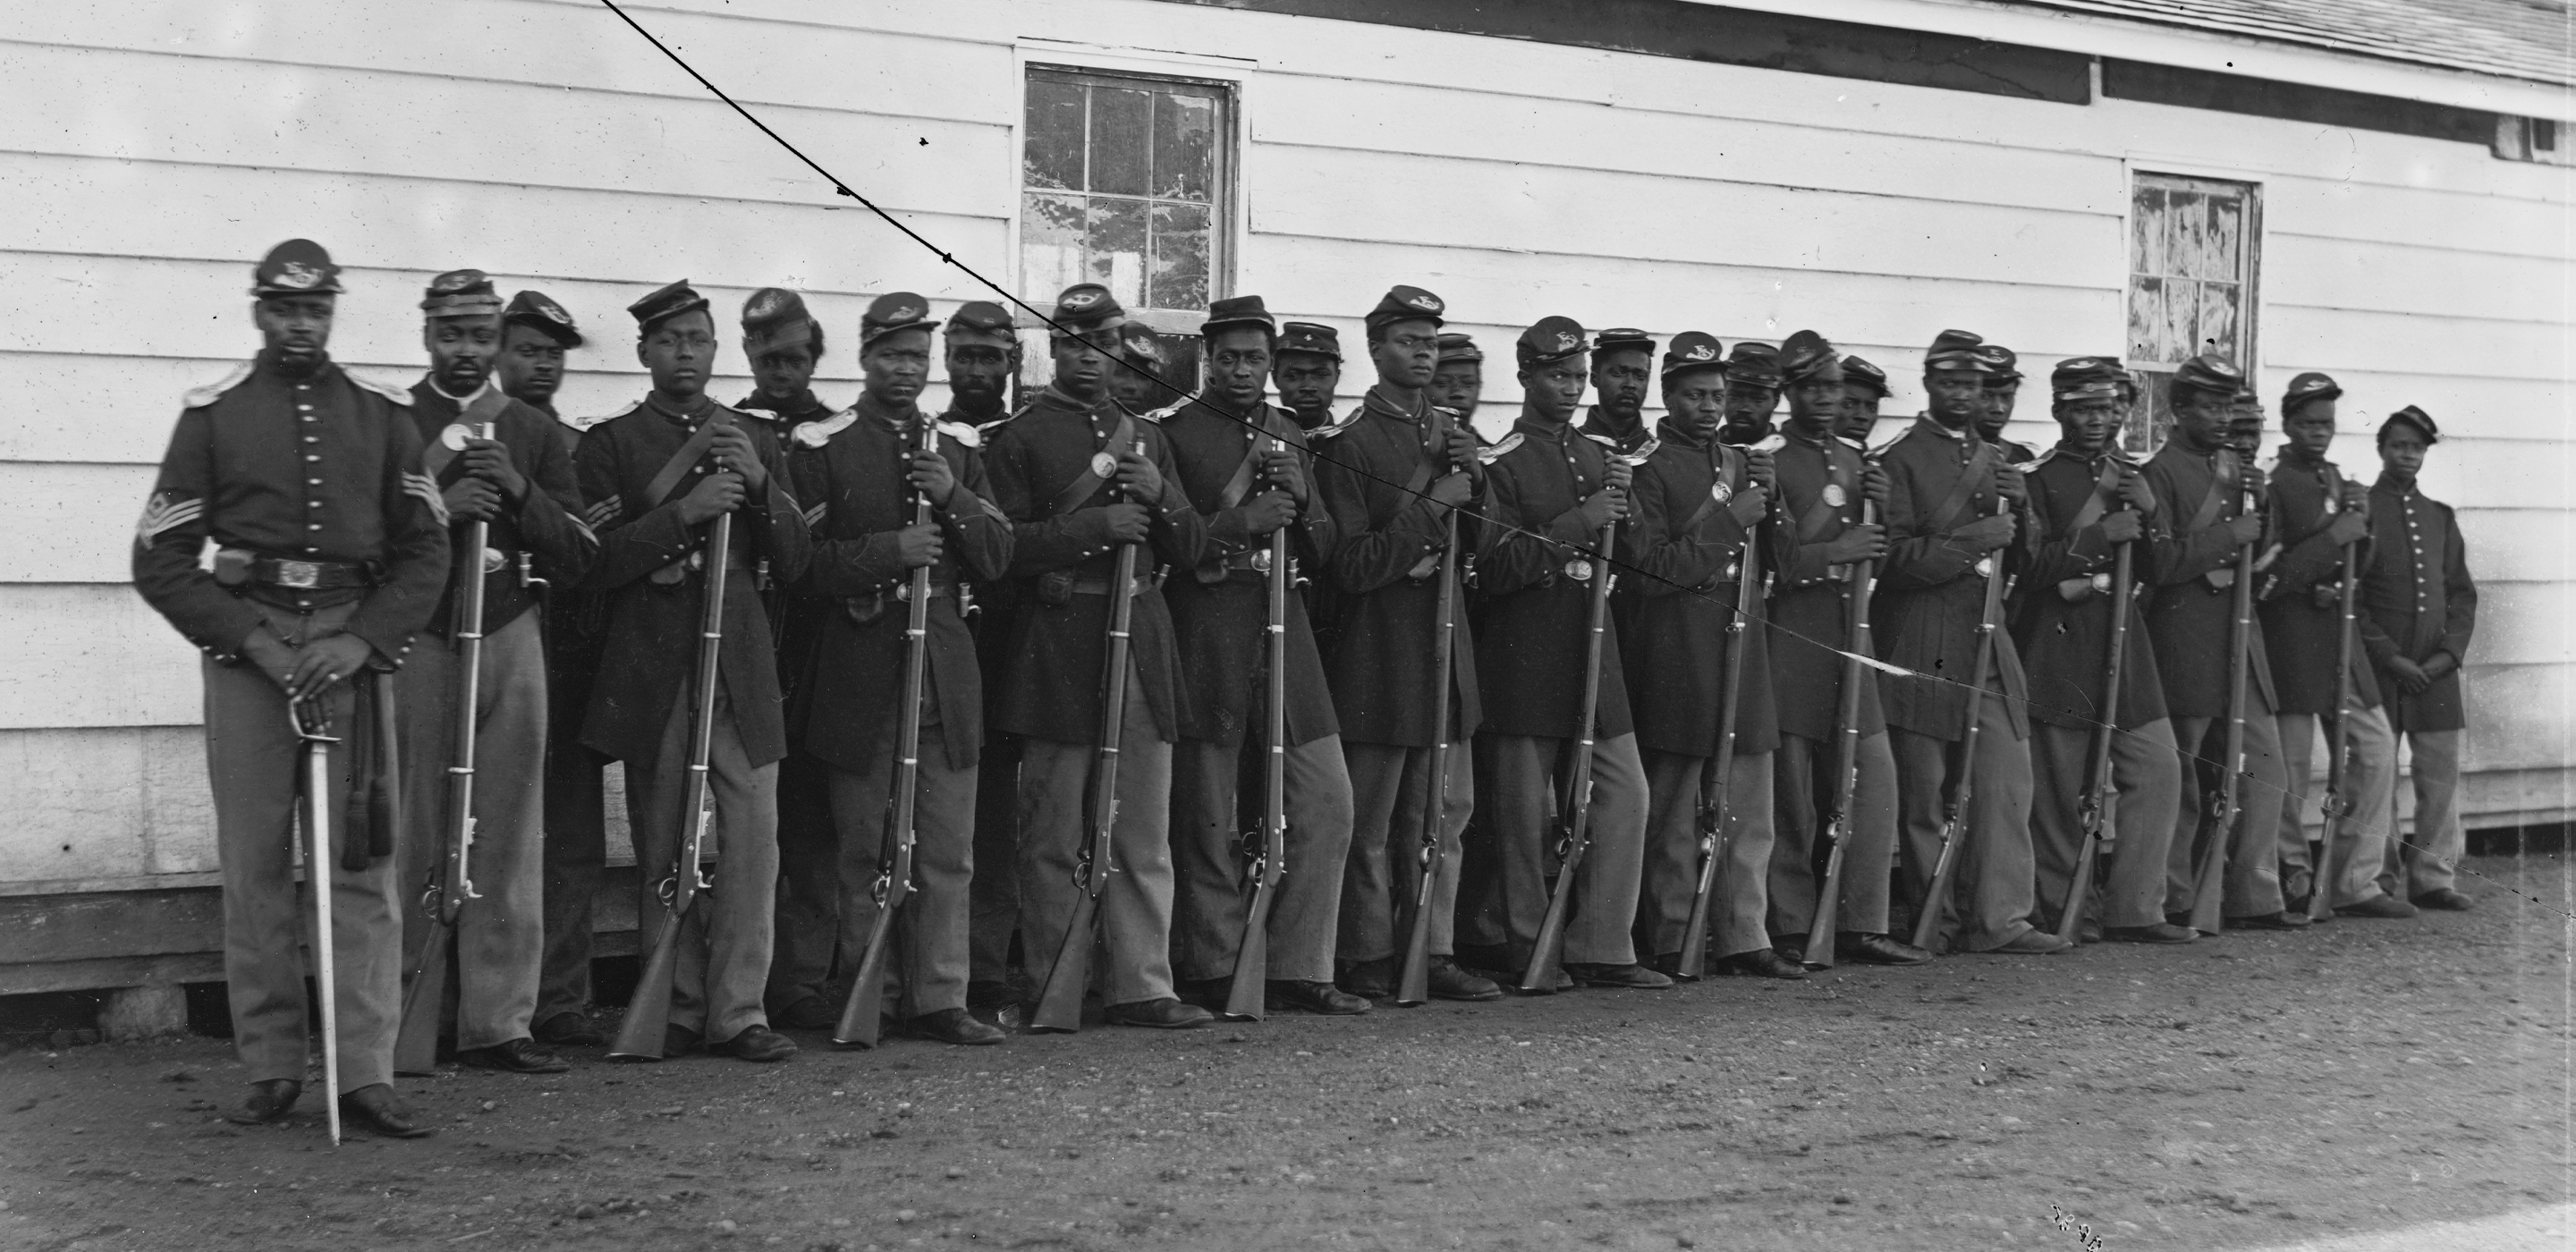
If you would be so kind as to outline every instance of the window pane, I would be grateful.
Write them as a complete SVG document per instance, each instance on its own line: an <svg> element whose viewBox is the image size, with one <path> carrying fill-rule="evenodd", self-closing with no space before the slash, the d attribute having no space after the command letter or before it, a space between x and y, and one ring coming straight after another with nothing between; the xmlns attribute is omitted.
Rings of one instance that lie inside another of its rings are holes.
<svg viewBox="0 0 2576 1252"><path fill-rule="evenodd" d="M1047 300L1066 287L1085 280L1084 260L1085 198L1072 194L1030 191L1024 194L1021 235L1023 295L1034 302Z"/></svg>
<svg viewBox="0 0 2576 1252"><path fill-rule="evenodd" d="M2240 364L2237 308L2242 289L2233 284L2217 283L2203 283L2200 292L2199 330L2204 339L2214 341L2205 348Z"/></svg>
<svg viewBox="0 0 2576 1252"><path fill-rule="evenodd" d="M2206 222L2204 197L2196 193L2176 191L2169 193L2170 211L2167 216L2169 239L2165 266L2157 272L2184 277L2200 277L2198 266Z"/></svg>
<svg viewBox="0 0 2576 1252"><path fill-rule="evenodd" d="M1084 88L1076 84L1032 76L1028 87L1023 184L1029 188L1082 188L1084 121Z"/></svg>
<svg viewBox="0 0 2576 1252"><path fill-rule="evenodd" d="M1153 150L1153 194L1158 197L1206 202L1215 181L1215 101L1206 97L1159 94L1155 98L1155 132Z"/></svg>
<svg viewBox="0 0 2576 1252"><path fill-rule="evenodd" d="M1148 307L1170 309L1203 309L1208 305L1209 251L1209 211L1203 207L1158 202L1153 209L1153 262Z"/></svg>
<svg viewBox="0 0 2576 1252"><path fill-rule="evenodd" d="M2135 362L2171 362L2164 332L2163 280L2152 277L2139 277L2132 280L2129 310L2128 353Z"/></svg>
<svg viewBox="0 0 2576 1252"><path fill-rule="evenodd" d="M2136 194L2132 224L2133 272L2142 275L2161 275L2168 272L2165 259L2167 200L2165 191L2159 187L2141 185Z"/></svg>
<svg viewBox="0 0 2576 1252"><path fill-rule="evenodd" d="M1087 277L1108 287L1119 303L1129 307L1145 307L1143 296L1147 242L1147 207L1144 201L1094 197L1088 202L1087 229L1088 251Z"/></svg>
<svg viewBox="0 0 2576 1252"><path fill-rule="evenodd" d="M2170 423L2170 373L2163 371L2137 371L2140 395L2123 419L2121 437L2123 449L2142 457L2154 452L2162 442L2164 430Z"/></svg>
<svg viewBox="0 0 2576 1252"><path fill-rule="evenodd" d="M2231 197L2213 195L2208 198L2209 222L2204 244L2201 277L2231 283L2240 279L2239 255L2243 203Z"/></svg>
<svg viewBox="0 0 2576 1252"><path fill-rule="evenodd" d="M2164 349L2168 354L2164 360L2178 364L2202 352L2196 331L2198 294L2195 283L2184 279L2168 279L2165 284L2165 313Z"/></svg>
<svg viewBox="0 0 2576 1252"><path fill-rule="evenodd" d="M1148 156L1152 94L1139 90L1093 86L1091 93L1089 190L1124 195L1145 195L1149 187Z"/></svg>

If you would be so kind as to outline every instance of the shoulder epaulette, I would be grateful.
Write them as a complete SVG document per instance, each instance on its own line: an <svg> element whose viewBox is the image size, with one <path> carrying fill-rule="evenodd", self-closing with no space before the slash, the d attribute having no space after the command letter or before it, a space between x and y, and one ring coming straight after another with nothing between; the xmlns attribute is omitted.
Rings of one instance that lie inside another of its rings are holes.
<svg viewBox="0 0 2576 1252"><path fill-rule="evenodd" d="M981 429L968 423L939 421L935 423L939 432L968 448L980 448L982 440Z"/></svg>
<svg viewBox="0 0 2576 1252"><path fill-rule="evenodd" d="M1647 439L1632 452L1619 453L1613 444L1613 455L1633 467L1641 465L1651 459L1661 448L1662 442L1659 437L1649 435Z"/></svg>
<svg viewBox="0 0 2576 1252"><path fill-rule="evenodd" d="M356 385L379 395L404 408L409 408L413 403L413 396L407 388L396 387L374 381L354 372L343 370L343 375Z"/></svg>
<svg viewBox="0 0 2576 1252"><path fill-rule="evenodd" d="M803 423L795 428L792 437L801 446L818 449L842 430L849 428L857 420L858 414L854 406L831 417Z"/></svg>
<svg viewBox="0 0 2576 1252"><path fill-rule="evenodd" d="M1501 441L1490 446L1478 449L1477 456L1481 463L1490 465L1525 442L1523 434L1514 431Z"/></svg>
<svg viewBox="0 0 2576 1252"><path fill-rule="evenodd" d="M1612 437L1578 429L1576 433L1589 440L1606 448L1616 451L1619 447L1619 441Z"/></svg>
<svg viewBox="0 0 2576 1252"><path fill-rule="evenodd" d="M1775 452L1785 447L1787 443L1786 436L1776 431L1744 449L1748 451Z"/></svg>
<svg viewBox="0 0 2576 1252"><path fill-rule="evenodd" d="M1318 427L1308 433L1309 439L1330 439L1345 433L1356 426L1365 409L1365 405L1356 405L1349 412Z"/></svg>
<svg viewBox="0 0 2576 1252"><path fill-rule="evenodd" d="M1177 415L1186 407L1195 401L1195 397L1186 397L1174 403L1157 409L1136 413L1140 419L1160 424Z"/></svg>
<svg viewBox="0 0 2576 1252"><path fill-rule="evenodd" d="M585 433L610 421L629 415L644 407L644 401L640 398L613 412L591 417L566 417L559 419L566 425Z"/></svg>
<svg viewBox="0 0 2576 1252"><path fill-rule="evenodd" d="M735 406L719 406L726 408L740 416L753 418L766 424L774 426L785 416L774 410L747 408Z"/></svg>
<svg viewBox="0 0 2576 1252"><path fill-rule="evenodd" d="M227 375L213 383L191 389L183 395L183 408L195 408L209 405L251 376L255 363L246 361L236 365Z"/></svg>

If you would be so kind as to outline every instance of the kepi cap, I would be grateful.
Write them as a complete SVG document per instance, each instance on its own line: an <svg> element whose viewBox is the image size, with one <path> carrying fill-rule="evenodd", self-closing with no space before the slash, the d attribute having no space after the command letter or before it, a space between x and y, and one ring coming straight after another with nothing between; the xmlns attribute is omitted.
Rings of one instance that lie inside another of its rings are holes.
<svg viewBox="0 0 2576 1252"><path fill-rule="evenodd" d="M2379 435L2383 440L2390 427L2400 424L2413 426L2421 432L2428 446L2438 442L2440 437L2437 424L2431 416L2416 406L2408 405L2389 416L2380 428Z"/></svg>
<svg viewBox="0 0 2576 1252"><path fill-rule="evenodd" d="M1050 332L1059 338L1069 334L1088 338L1094 332L1112 329L1125 324L1124 311L1108 288L1096 283L1082 283L1066 287L1058 297L1050 318L1057 325Z"/></svg>
<svg viewBox="0 0 2576 1252"><path fill-rule="evenodd" d="M662 323L690 312L709 309L709 301L690 286L689 280L682 279L648 294L628 306L627 310L638 324L639 334L648 334Z"/></svg>
<svg viewBox="0 0 2576 1252"><path fill-rule="evenodd" d="M2067 402L2090 399L2120 399L2127 376L2115 359L2100 357L2075 357L2062 360L2050 371L2050 386L2052 402Z"/></svg>
<svg viewBox="0 0 2576 1252"><path fill-rule="evenodd" d="M471 268L449 271L435 276L428 285L419 306L427 319L486 317L500 315L504 306L487 274Z"/></svg>
<svg viewBox="0 0 2576 1252"><path fill-rule="evenodd" d="M757 290L747 298L740 315L745 355L756 360L765 354L801 347L816 347L818 356L821 328L811 317L799 294L787 289L771 287Z"/></svg>
<svg viewBox="0 0 2576 1252"><path fill-rule="evenodd" d="M1121 347L1129 361L1140 361L1159 366L1165 362L1165 354L1152 329L1143 323L1127 322L1118 327Z"/></svg>
<svg viewBox="0 0 2576 1252"><path fill-rule="evenodd" d="M1974 348L1973 352L1977 359L1986 365L1991 375L1984 385L1993 387L2020 383L2024 376L2017 370L2017 354L2010 349L1997 344L1987 343Z"/></svg>
<svg viewBox="0 0 2576 1252"><path fill-rule="evenodd" d="M1678 334L1672 339L1661 362L1660 375L1667 379L1675 374L1697 369L1725 368L1722 344L1716 337L1700 331L1686 331Z"/></svg>
<svg viewBox="0 0 2576 1252"><path fill-rule="evenodd" d="M1936 371L1965 370L1983 373L1993 373L1992 367L1978 351L1984 344L1982 337L1971 332L1946 328L1939 333L1925 354L1924 367L1927 372Z"/></svg>
<svg viewBox="0 0 2576 1252"><path fill-rule="evenodd" d="M1425 289L1407 285L1396 285L1390 289L1364 318L1364 324L1372 332L1386 325L1402 320L1429 320L1437 324L1444 323L1445 303L1439 297Z"/></svg>
<svg viewBox="0 0 2576 1252"><path fill-rule="evenodd" d="M944 330L947 342L951 347L963 344L980 344L1008 349L1018 346L1012 316L999 304L987 301L973 301L960 306L946 323Z"/></svg>
<svg viewBox="0 0 2576 1252"><path fill-rule="evenodd" d="M1515 344L1516 359L1522 368L1552 363L1581 355L1586 351L1586 337L1583 327L1572 318L1552 315L1541 319L1524 331Z"/></svg>
<svg viewBox="0 0 2576 1252"><path fill-rule="evenodd" d="M571 315L557 302L543 293L533 290L522 290L514 294L503 312L504 326L521 325L536 329L550 336L563 348L581 347L583 340Z"/></svg>
<svg viewBox="0 0 2576 1252"><path fill-rule="evenodd" d="M1338 346L1338 331L1332 326L1310 322L1293 321L1282 324L1277 353L1300 352L1329 357L1337 362L1343 359Z"/></svg>
<svg viewBox="0 0 2576 1252"><path fill-rule="evenodd" d="M2204 353L2184 362L2174 373L2171 384L2174 388L2210 392L2233 399L2246 383L2244 373L2231 362L2215 354Z"/></svg>
<svg viewBox="0 0 2576 1252"><path fill-rule="evenodd" d="M1592 351L1597 355L1620 351L1640 351L1652 359L1656 346L1656 339L1644 330L1633 328L1613 328L1601 331L1595 338Z"/></svg>
<svg viewBox="0 0 2576 1252"><path fill-rule="evenodd" d="M1728 355L1726 368L1730 384L1740 383L1777 390L1781 386L1780 353L1774 346L1756 341L1739 341Z"/></svg>
<svg viewBox="0 0 2576 1252"><path fill-rule="evenodd" d="M1200 332L1203 338L1225 328L1243 326L1259 326L1276 336L1279 326L1266 308L1263 297L1255 294L1212 301L1207 319L1201 325Z"/></svg>
<svg viewBox="0 0 2576 1252"><path fill-rule="evenodd" d="M935 326L927 299L912 292L896 292L878 296L864 311L860 324L860 344L863 352L868 345L885 336L911 330L932 331Z"/></svg>
<svg viewBox="0 0 2576 1252"><path fill-rule="evenodd" d="M1459 361L1481 363L1484 359L1484 355L1469 335L1462 333L1442 333L1437 337L1436 364L1446 364Z"/></svg>
<svg viewBox="0 0 2576 1252"><path fill-rule="evenodd" d="M1845 355L1840 359L1846 395L1856 388L1873 391L1875 399L1883 400L1892 394L1887 375L1881 368L1857 356Z"/></svg>
<svg viewBox="0 0 2576 1252"><path fill-rule="evenodd" d="M2300 406L2313 401L2334 399L2343 395L2343 389L2328 375L2322 372L2310 371L2298 374L2290 381L2279 406L2285 419Z"/></svg>
<svg viewBox="0 0 2576 1252"><path fill-rule="evenodd" d="M1832 346L1823 336L1811 330L1799 330L1783 341L1779 354L1779 372L1784 386L1795 386L1837 368L1840 359Z"/></svg>
<svg viewBox="0 0 2576 1252"><path fill-rule="evenodd" d="M340 294L345 291L339 282L340 269L322 246L308 239L296 238L282 242L271 249L256 267L251 295L262 297L311 294Z"/></svg>

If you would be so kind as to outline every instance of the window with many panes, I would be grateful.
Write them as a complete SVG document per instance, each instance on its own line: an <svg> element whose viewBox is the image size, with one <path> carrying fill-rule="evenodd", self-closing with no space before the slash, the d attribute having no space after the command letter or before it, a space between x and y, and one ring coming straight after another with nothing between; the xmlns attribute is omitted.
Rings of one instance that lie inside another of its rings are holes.
<svg viewBox="0 0 2576 1252"><path fill-rule="evenodd" d="M2131 217L2128 299L2128 365L2141 376L2141 395L2123 430L2126 446L2142 454L2161 443L2163 429L2170 423L2169 386L2173 371L2192 356L2213 352L2252 372L2256 342L2254 319L2260 202L2255 184L2141 172L2135 176Z"/></svg>
<svg viewBox="0 0 2576 1252"><path fill-rule="evenodd" d="M1196 375L1196 329L1211 299L1228 295L1233 126L1231 89L1226 84L1032 66L1027 77L1020 233L1020 286L1023 297L1043 308L1064 287L1085 281L1105 284L1133 319L1151 325L1164 341L1167 381L1188 387Z"/></svg>

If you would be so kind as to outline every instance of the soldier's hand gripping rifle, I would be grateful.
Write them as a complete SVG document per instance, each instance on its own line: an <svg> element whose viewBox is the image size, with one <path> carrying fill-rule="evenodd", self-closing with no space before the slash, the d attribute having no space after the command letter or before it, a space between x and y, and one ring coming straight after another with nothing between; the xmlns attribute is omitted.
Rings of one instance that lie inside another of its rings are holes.
<svg viewBox="0 0 2576 1252"><path fill-rule="evenodd" d="M2312 923L2332 917L2333 860L2342 823L2353 807L2345 793L2351 720L2353 648L2356 634L2359 540L2344 545L2339 593L2339 633L2336 654L2336 686L2335 713L2329 733L2330 753L2326 786L2322 802L2321 839L2311 857L2311 890L2307 912Z"/></svg>
<svg viewBox="0 0 2576 1252"><path fill-rule="evenodd" d="M1984 595L1968 692L1968 721L1961 747L1959 773L1945 804L1944 823L1934 869L1924 898L1920 903L1911 945L1930 950L1947 916L1974 791L1975 770L1982 717L1985 682L1990 674L1994 648L1993 636L2001 619L2005 581L2003 548L1988 553L1980 562ZM2008 514L2010 503L1998 493L1995 503L1995 516Z"/></svg>
<svg viewBox="0 0 2576 1252"><path fill-rule="evenodd" d="M1086 840L1076 872L1077 891L1070 919L1029 1025L1032 1030L1075 1032L1080 1028L1083 1003L1090 979L1093 948L1097 940L1100 896L1112 871L1113 834L1117 811L1116 787L1125 712L1134 586L1142 543L1121 543L1115 558L1108 600L1100 707L1101 719L1088 786ZM1143 454L1141 435L1135 450Z"/></svg>
<svg viewBox="0 0 2576 1252"><path fill-rule="evenodd" d="M879 1042L887 965L896 915L913 890L911 879L916 847L921 727L927 675L927 633L932 567L927 563L912 570L908 578L903 689L897 709L897 746L885 828L886 852L871 892L876 910L854 975L851 990L832 1036L836 1043L875 1047ZM936 450L937 424L924 415L916 417L914 454ZM913 491L914 526L929 526L934 520L933 505L925 492Z"/></svg>
<svg viewBox="0 0 2576 1252"><path fill-rule="evenodd" d="M341 1140L339 1048L336 1008L333 897L335 871L330 826L330 746L341 741L330 733L327 695L300 702L289 696L288 715L302 754L306 880L315 922L311 943L323 1052L326 1114L331 1142L336 1146Z"/></svg>
<svg viewBox="0 0 2576 1252"><path fill-rule="evenodd" d="M1743 546L1732 573L1737 582L1737 596L1724 636L1723 680L1725 685L1720 707L1716 753L1705 767L1698 799L1700 870L1684 931L1677 973L1685 980L1697 980L1704 976L1707 940L1714 890L1725 859L1732 768L1736 758L1738 715L1747 651L1746 635L1759 605L1764 575L1761 568L1759 535L1761 522L1745 529Z"/></svg>
<svg viewBox="0 0 2576 1252"><path fill-rule="evenodd" d="M445 843L420 901L429 924L406 985L393 1064L400 1074L429 1074L435 1071L436 1045L455 964L453 951L456 921L466 901L480 898L470 878L470 856L475 837L475 771L486 580L484 574L490 550L490 522L481 518L469 524L454 607L457 670L451 728L451 759L447 767ZM493 424L485 422L468 426L475 438L492 439Z"/></svg>
<svg viewBox="0 0 2576 1252"><path fill-rule="evenodd" d="M1289 538L1291 529L1284 525L1271 534L1267 575L1268 612L1265 637L1267 665L1264 768L1264 804L1259 847L1250 866L1252 890L1224 1012L1227 1017L1259 1019L1265 1007L1267 972L1267 924L1284 869L1286 831L1284 765L1286 746L1284 673L1287 665L1286 617L1292 579ZM1273 452L1285 446L1275 437L1270 441Z"/></svg>
<svg viewBox="0 0 2576 1252"><path fill-rule="evenodd" d="M683 922L699 893L713 887L703 874L701 858L714 818L708 777L728 575L733 514L729 511L713 518L704 552L703 610L691 710L690 753L681 809L684 826L670 876L657 891L664 906L640 978L623 1023L608 1052L612 1058L657 1060L663 1057Z"/></svg>
<svg viewBox="0 0 2576 1252"><path fill-rule="evenodd" d="M1518 987L1524 992L1554 992L1562 967L1563 943L1580 866L1588 849L1592 777L1602 660L1613 576L1610 568L1619 523L1615 519L1602 526L1594 553L1587 563L1591 571L1591 594L1585 650L1585 683L1577 729L1578 737L1566 781L1566 802L1560 839L1558 876L1533 944L1533 952ZM1607 458L1633 467L1652 455L1659 441L1650 438L1636 453Z"/></svg>
<svg viewBox="0 0 2576 1252"><path fill-rule="evenodd" d="M1437 882L1446 867L1440 854L1448 804L1446 768L1453 728L1450 717L1455 653L1457 562L1459 542L1458 508L1445 509L1445 532L1438 563L1433 655L1435 723L1429 758L1430 774L1417 850L1417 879L1395 998L1397 1005L1415 1006L1428 1001L1429 947ZM1435 448L1446 448L1451 429L1445 408L1432 408L1430 438Z"/></svg>
<svg viewBox="0 0 2576 1252"><path fill-rule="evenodd" d="M1851 614L1836 719L1836 780L1833 806L1825 816L1825 836L1829 844L1825 868L1816 885L1817 898L1802 964L1816 968L1831 968L1835 962L1839 885L1852 823L1852 810L1857 784L1862 684L1875 681L1862 658L1873 655L1869 614L1876 560L1865 558L1854 563L1849 576L1848 606ZM1861 520L1864 525L1876 522L1875 502L1863 498Z"/></svg>
<svg viewBox="0 0 2576 1252"><path fill-rule="evenodd" d="M2189 922L2193 928L2211 936L2221 932L2224 884L2233 826L2239 814L2239 780L2245 765L2245 724L2251 648L2254 570L2260 538L2245 543L2237 553L2232 590L2232 609L2228 645L2228 693L2227 720L2218 786L2209 793L2195 868L2195 894ZM2260 505L2251 476L2239 467L2239 517L2254 512Z"/></svg>
<svg viewBox="0 0 2576 1252"><path fill-rule="evenodd" d="M2111 621L2105 661L2104 695L2100 699L2089 746L2086 788L2079 802L2081 842L2065 902L2059 913L2055 936L2066 943L2079 942L2082 913L2087 902L2113 800L2112 748L2117 725L2127 632L2134 596L2132 577L2133 541L2116 545L2111 593Z"/></svg>

